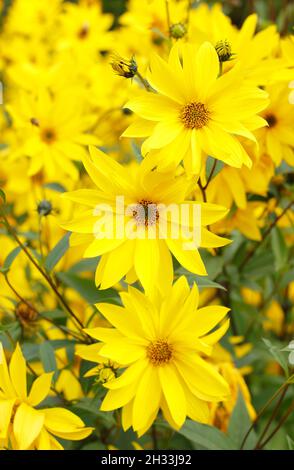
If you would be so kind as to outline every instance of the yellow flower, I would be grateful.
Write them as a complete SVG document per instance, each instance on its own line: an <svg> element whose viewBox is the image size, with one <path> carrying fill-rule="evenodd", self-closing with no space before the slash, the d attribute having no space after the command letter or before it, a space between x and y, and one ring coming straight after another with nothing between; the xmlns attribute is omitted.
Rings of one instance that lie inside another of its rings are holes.
<svg viewBox="0 0 294 470"><path fill-rule="evenodd" d="M215 366L219 373L224 377L230 388L230 399L218 404L213 402L210 407L211 413L211 421L213 425L219 428L226 433L230 417L236 405L238 399L238 395L241 393L246 405L247 411L251 419L254 420L256 416L256 413L251 401L251 396L247 385L243 377L242 370L236 367L229 353L218 344L214 348L211 358L211 361Z"/></svg>
<svg viewBox="0 0 294 470"><path fill-rule="evenodd" d="M30 157L30 166L28 170L29 177L36 174L43 168L48 178L54 180L59 172L70 175L72 179L77 179L79 174L73 162L82 158L86 152L83 145L98 144L98 139L92 135L86 132L93 123L93 116L82 114L83 110L80 104L73 100L71 95L65 92L53 98L44 89L36 98L25 93L21 93L18 100L7 106L12 117L14 130L21 135L21 142L16 150L12 152L11 159L16 159L25 154Z"/></svg>
<svg viewBox="0 0 294 470"><path fill-rule="evenodd" d="M242 296L247 304L258 307L261 304L262 300L262 294L258 291L251 289L247 287L243 287L242 286L241 291Z"/></svg>
<svg viewBox="0 0 294 470"><path fill-rule="evenodd" d="M113 16L110 14L103 14L100 2L89 2L85 1L75 4L64 1L63 8L63 14L60 15L59 19L61 26L60 36L57 47L64 55L65 61L69 53L72 53L80 65L90 64L97 60L99 51L108 50L113 47L112 38L112 34L109 30L113 22Z"/></svg>
<svg viewBox="0 0 294 470"><path fill-rule="evenodd" d="M270 104L264 112L263 114L268 123L268 128L260 129L256 134L256 135L260 144L260 151L270 156L277 167L283 159L290 165L294 166L294 138L293 133L294 111L294 106L289 101L289 90L286 85L276 84L267 88L270 98Z"/></svg>
<svg viewBox="0 0 294 470"><path fill-rule="evenodd" d="M89 206L87 210L77 214L76 218L61 226L75 233L71 234L71 242L74 246L85 242L88 246L84 254L85 257L93 257L102 256L96 271L96 285L103 289L113 286L126 275L128 281L132 283L139 278L145 290L149 291L156 285L164 289L172 283L173 270L171 253L188 270L199 275L207 275L199 253L192 219L186 220L180 218L176 221L170 217L165 209L169 206L180 214L184 205L191 214L196 206L201 212L201 217L195 222L200 224L200 247L211 248L228 244L230 240L219 237L207 230L206 226L222 218L227 212L225 207L187 200L186 195L191 193L191 181L184 176L177 176L173 173L162 173L149 170L144 163L134 165L130 171L94 147L90 149L91 157L84 158L84 166L98 189L92 190L86 189L65 193L65 197L84 205ZM114 229L109 233L103 229L102 223ZM121 205L117 206L117 198L123 196L124 200ZM100 210L101 204L107 204L106 209ZM191 233L186 233L186 228L191 225ZM186 242L191 242L190 248L186 247ZM121 227L127 228L119 233Z"/></svg>
<svg viewBox="0 0 294 470"><path fill-rule="evenodd" d="M57 450L63 448L61 444L56 440L54 436L70 440L80 440L85 438L92 433L92 428L86 428L82 420L70 411L63 408L50 408L40 409L39 406L44 399L48 396L50 389L52 377L53 373L46 373L39 376L34 382L28 395L27 390L26 363L18 344L12 355L8 368L2 345L0 342L0 443L5 447L21 450L35 449L42 450Z"/></svg>
<svg viewBox="0 0 294 470"><path fill-rule="evenodd" d="M267 309L266 308L265 314L265 318L263 322L263 328L267 331L273 331L276 335L280 335L282 333L284 324L285 316L284 312L280 305L276 300L272 300L272 301Z"/></svg>
<svg viewBox="0 0 294 470"><path fill-rule="evenodd" d="M171 49L168 64L155 54L151 60L148 80L157 93L145 93L129 101L126 106L142 118L129 126L122 136L131 137L149 137L144 143L142 150L144 154L155 149L156 161L160 167L165 167L173 163L178 164L183 160L188 173L198 174L201 168L203 152L221 160L232 166L239 168L244 164L251 167L251 160L236 136L243 136L255 142L255 138L251 131L267 124L257 113L264 109L268 104L267 95L263 90L245 83L236 67L219 78L219 61L216 49L207 41L198 49L192 45L184 44L180 50L176 45Z"/></svg>
<svg viewBox="0 0 294 470"><path fill-rule="evenodd" d="M227 384L211 365L202 358L200 354L210 355L213 346L225 333L229 325L228 319L217 330L213 329L226 317L229 308L214 306L197 309L199 294L196 284L190 291L186 278L182 277L163 295L152 300L136 289L130 287L128 292L120 293L124 307L107 304L98 304L98 309L115 328L86 329L87 333L94 338L103 342L99 355L119 363L126 369L120 376L104 385L109 390L101 405L101 410L108 411L122 407L122 423L124 431L131 427L141 435L148 430L161 408L165 418L173 428L178 429L183 425L187 416L196 421L209 422L208 402L216 402L226 399L229 393Z"/></svg>
<svg viewBox="0 0 294 470"><path fill-rule="evenodd" d="M231 218L227 217L224 221L219 222L214 225L213 228L217 233L229 233L233 230L237 229L247 238L253 240L260 241L262 237L261 238L260 226L262 226L262 221L260 219L264 210L263 204L258 202L248 202L246 209L238 209L233 213Z"/></svg>
<svg viewBox="0 0 294 470"><path fill-rule="evenodd" d="M252 84L259 86L263 86L276 80L289 80L289 70L287 70L287 63L285 59L281 57L276 57L276 52L279 42L279 35L276 25L271 25L261 30L256 32L258 25L258 14L250 14L243 23L240 29L233 25L230 17L226 16L223 12L221 3L215 3L211 9L206 3L202 3L196 8L191 10L190 17L190 28L189 41L198 45L207 40L213 45L217 47L220 42L226 43L234 54L230 62L223 63L223 70L226 72L237 63L244 77Z"/></svg>

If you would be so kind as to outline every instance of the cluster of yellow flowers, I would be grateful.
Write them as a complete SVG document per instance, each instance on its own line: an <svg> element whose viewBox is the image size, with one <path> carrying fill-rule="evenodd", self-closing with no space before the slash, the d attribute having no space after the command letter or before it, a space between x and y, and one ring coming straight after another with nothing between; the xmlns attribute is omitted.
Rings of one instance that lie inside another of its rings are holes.
<svg viewBox="0 0 294 470"><path fill-rule="evenodd" d="M104 12L100 0L81 0L76 3L58 0L14 0L8 9L2 11L0 66L4 94L1 107L0 180L1 191L0 276L0 449L61 449L59 438L71 441L85 439L96 428L93 422L87 427L79 416L77 402L95 397L95 387L99 388L102 412L120 409L122 430L133 429L139 437L148 431L159 415L178 431L188 418L226 430L239 393L243 396L250 419L256 417L244 376L252 367L236 367L234 359L246 355L251 347L233 326L229 340L219 343L229 329L228 308L224 306L217 282L200 289L210 270L206 260L218 259L219 248L230 244L236 233L256 243L276 225L286 231L285 246L293 243L293 191L286 182L294 162L294 109L289 83L294 80L294 35L281 37L274 24L260 30L256 14L249 15L239 30L223 12L221 6L185 0L128 0L126 11L114 22L114 15ZM266 308L262 328L281 334L284 319L278 304L265 302L253 283L241 288L246 304ZM245 264L254 254L236 242L235 259L244 256ZM287 286L289 299L294 298L294 285L289 278ZM197 227L193 227L193 214L197 213ZM74 356L67 350L74 344ZM186 217L178 217L186 207ZM89 361L96 367L83 367ZM117 235L123 225L128 229ZM277 222L267 226L274 216ZM31 389L27 392L27 374ZM93 277L96 282L88 292ZM276 190L270 194L270 183ZM86 387L90 379L94 387Z"/></svg>

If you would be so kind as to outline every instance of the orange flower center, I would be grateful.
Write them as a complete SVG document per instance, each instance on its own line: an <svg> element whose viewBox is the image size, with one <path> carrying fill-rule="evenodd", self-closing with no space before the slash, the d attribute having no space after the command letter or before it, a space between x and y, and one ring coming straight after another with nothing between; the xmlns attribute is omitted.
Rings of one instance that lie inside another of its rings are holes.
<svg viewBox="0 0 294 470"><path fill-rule="evenodd" d="M209 119L209 112L203 103L199 102L192 102L185 105L182 109L180 114L180 118L186 128L193 129L199 129L203 127L208 123Z"/></svg>
<svg viewBox="0 0 294 470"><path fill-rule="evenodd" d="M46 143L49 144L51 144L56 140L57 136L55 131L53 130L55 129L47 128L43 130L42 129L41 136L42 140Z"/></svg>
<svg viewBox="0 0 294 470"><path fill-rule="evenodd" d="M275 115L271 113L266 116L266 119L268 123L269 127L274 127L277 123L277 119Z"/></svg>
<svg viewBox="0 0 294 470"><path fill-rule="evenodd" d="M173 350L172 346L166 341L164 340L157 340L155 341L150 343L147 348L147 356L149 360L154 366L158 366L169 363L171 361L173 354Z"/></svg>

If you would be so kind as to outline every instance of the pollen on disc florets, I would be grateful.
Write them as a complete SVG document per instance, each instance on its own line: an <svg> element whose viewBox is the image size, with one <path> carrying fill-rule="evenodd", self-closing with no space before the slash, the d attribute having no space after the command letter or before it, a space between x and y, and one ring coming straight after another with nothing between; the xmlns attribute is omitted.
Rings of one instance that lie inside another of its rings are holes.
<svg viewBox="0 0 294 470"><path fill-rule="evenodd" d="M225 62L231 60L233 55L231 45L229 41L227 40L221 40L219 41L218 41L215 47L216 51L218 55L220 63L221 62Z"/></svg>
<svg viewBox="0 0 294 470"><path fill-rule="evenodd" d="M147 356L149 360L154 366L158 366L166 364L168 364L171 360L173 356L173 350L172 345L171 345L165 340L160 339L150 343L147 348Z"/></svg>
<svg viewBox="0 0 294 470"><path fill-rule="evenodd" d="M199 129L203 127L208 124L209 118L209 112L203 103L199 102L192 102L185 105L182 109L180 114L180 118L186 128L193 129Z"/></svg>
<svg viewBox="0 0 294 470"><path fill-rule="evenodd" d="M142 199L134 206L133 211L133 216L138 226L139 225L151 226L155 225L159 218L159 213L156 204L149 200Z"/></svg>

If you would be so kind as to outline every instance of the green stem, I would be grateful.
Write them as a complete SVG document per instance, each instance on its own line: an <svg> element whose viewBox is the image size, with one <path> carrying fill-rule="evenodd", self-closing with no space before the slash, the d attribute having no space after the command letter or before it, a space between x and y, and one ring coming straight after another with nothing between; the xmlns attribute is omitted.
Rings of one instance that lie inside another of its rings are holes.
<svg viewBox="0 0 294 470"><path fill-rule="evenodd" d="M136 75L139 80L143 85L146 90L146 91L150 92L152 91L150 86L146 79L145 80L143 76L142 76L138 70L136 71Z"/></svg>

